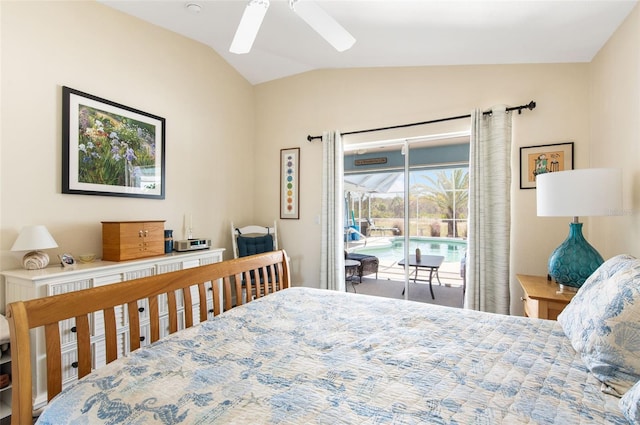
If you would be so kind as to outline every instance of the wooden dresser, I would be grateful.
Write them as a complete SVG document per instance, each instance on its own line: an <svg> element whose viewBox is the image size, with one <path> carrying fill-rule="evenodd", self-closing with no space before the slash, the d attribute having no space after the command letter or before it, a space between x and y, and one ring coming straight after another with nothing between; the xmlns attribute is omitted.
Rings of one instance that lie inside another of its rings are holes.
<svg viewBox="0 0 640 425"><path fill-rule="evenodd" d="M558 316L571 300L576 292L561 291L558 284L548 280L543 276L517 275L517 278L524 292L524 296L521 298L524 304L524 312L527 317L556 320Z"/></svg>

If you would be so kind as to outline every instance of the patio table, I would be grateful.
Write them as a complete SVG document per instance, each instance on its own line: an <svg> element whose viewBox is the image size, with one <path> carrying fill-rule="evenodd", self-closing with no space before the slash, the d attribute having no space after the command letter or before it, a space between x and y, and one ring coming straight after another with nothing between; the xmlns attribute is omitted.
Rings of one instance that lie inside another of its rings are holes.
<svg viewBox="0 0 640 425"><path fill-rule="evenodd" d="M432 286L432 280L434 272L440 286L441 284L438 273L439 268L443 262L445 257L437 255L421 255L420 261L417 260L415 255L409 255L409 267L415 267L414 276L414 283L421 282L428 282L431 295L433 300L435 298ZM429 271L429 275L428 279L418 279L418 269L425 269ZM405 267L405 259L400 260L397 265ZM403 294L404 296L404 289Z"/></svg>
<svg viewBox="0 0 640 425"><path fill-rule="evenodd" d="M349 282L351 283L355 293L356 291L353 278L357 275L358 271L358 267L362 264L359 260L346 259L344 263L345 267L345 290L347 290L347 283Z"/></svg>

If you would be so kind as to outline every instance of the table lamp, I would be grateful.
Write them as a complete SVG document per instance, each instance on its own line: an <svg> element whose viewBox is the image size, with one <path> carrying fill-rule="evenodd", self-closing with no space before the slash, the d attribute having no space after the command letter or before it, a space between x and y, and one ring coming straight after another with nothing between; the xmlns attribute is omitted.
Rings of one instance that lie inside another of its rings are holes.
<svg viewBox="0 0 640 425"><path fill-rule="evenodd" d="M562 171L541 174L536 177L537 193L537 216L573 216L567 239L553 251L548 262L548 273L562 288L567 287L571 290L577 290L585 281L603 262L602 256L587 242L582 233L582 225L577 216L597 216L620 215L622 208L622 174L620 169L611 169L599 168Z"/></svg>
<svg viewBox="0 0 640 425"><path fill-rule="evenodd" d="M29 270L33 270L45 268L49 263L49 256L41 250L45 249L56 248L58 245L44 225L28 226L22 229L18 237L12 246L11 251L29 251L23 258L23 267Z"/></svg>

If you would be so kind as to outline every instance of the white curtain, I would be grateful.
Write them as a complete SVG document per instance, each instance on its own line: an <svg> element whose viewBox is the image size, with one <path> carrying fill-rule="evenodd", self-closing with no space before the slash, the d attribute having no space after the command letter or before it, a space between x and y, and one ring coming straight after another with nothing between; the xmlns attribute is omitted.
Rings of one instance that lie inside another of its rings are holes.
<svg viewBox="0 0 640 425"><path fill-rule="evenodd" d="M510 209L512 116L503 105L492 109L492 114L485 115L479 110L473 111L470 151L469 180L469 206L467 264L465 304L466 308L509 315L510 309L509 267L510 261Z"/></svg>
<svg viewBox="0 0 640 425"><path fill-rule="evenodd" d="M326 289L345 291L344 246L344 208L343 171L343 150L340 132L333 132L323 132L322 140L323 148L322 206L321 219L322 231L320 277L320 287Z"/></svg>

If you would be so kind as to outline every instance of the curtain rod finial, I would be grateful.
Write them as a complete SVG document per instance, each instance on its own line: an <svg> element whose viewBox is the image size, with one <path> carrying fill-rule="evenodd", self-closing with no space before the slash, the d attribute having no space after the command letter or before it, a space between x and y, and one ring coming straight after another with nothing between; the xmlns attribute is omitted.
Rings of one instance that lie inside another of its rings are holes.
<svg viewBox="0 0 640 425"><path fill-rule="evenodd" d="M532 101L529 104L520 106L521 107L514 108L517 109L519 115L521 115L523 109L533 110L536 106L536 102Z"/></svg>

